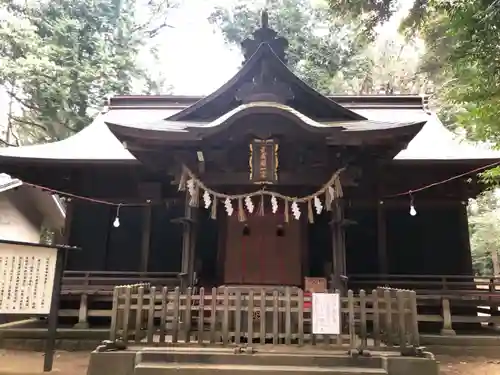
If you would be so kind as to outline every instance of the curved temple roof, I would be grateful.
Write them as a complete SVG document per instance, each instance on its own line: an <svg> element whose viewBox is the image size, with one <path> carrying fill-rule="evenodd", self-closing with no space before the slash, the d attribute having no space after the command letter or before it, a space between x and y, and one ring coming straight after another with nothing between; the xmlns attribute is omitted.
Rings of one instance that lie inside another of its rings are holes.
<svg viewBox="0 0 500 375"><path fill-rule="evenodd" d="M206 120L215 114L218 117L231 110L251 95L257 96L259 95L275 97L277 100L284 99L292 102L291 106L298 110L296 103L299 99L306 103L314 102L313 110L307 105L299 110L307 116L335 120L367 120L363 116L348 109L321 94L308 85L293 73L279 58L268 43L261 43L257 50L245 63L235 76L213 93L199 100L181 111L171 116L166 120L179 121L187 121Z"/></svg>
<svg viewBox="0 0 500 375"><path fill-rule="evenodd" d="M206 122L194 122L165 120L153 122L144 122L130 126L126 124L106 123L114 135L121 139L126 136L135 139L161 139L165 141L197 141L205 139L230 127L240 118L254 113L261 114L272 114L284 117L306 132L317 134L326 137L337 135L357 135L361 134L373 137L384 136L390 133L392 137L404 136L412 138L421 128L425 121L397 123L380 121L363 120L353 121L340 121L322 122L314 120L309 117L286 105L273 102L252 102L247 104L243 104L214 120Z"/></svg>
<svg viewBox="0 0 500 375"><path fill-rule="evenodd" d="M198 98L181 98L172 106L172 99L167 105L164 97L148 97L142 96L130 101L130 106L121 105L113 106L106 112L99 114L90 125L78 133L64 140L56 142L29 146L0 148L0 161L26 161L49 162L92 163L96 162L113 163L138 163L134 157L111 132L105 123L135 124L141 121L154 123L173 115L186 106L185 101L192 102ZM397 118L401 121L426 121L425 125L404 150L394 158L399 161L463 161L468 160L490 162L500 159L500 151L477 146L465 141L459 141L452 132L446 129L435 114L427 112L420 103L421 99L417 96L409 99L418 105L405 106L390 104L398 101L399 96L354 97L336 97L337 101L346 101L345 107L373 121L392 121ZM117 97L116 103L123 98ZM134 105L135 101L141 105Z"/></svg>
<svg viewBox="0 0 500 375"><path fill-rule="evenodd" d="M436 115L428 112L424 108L422 98L415 96L323 96L305 83L286 67L286 53L287 41L269 28L267 14L263 12L262 27L242 43L246 61L238 73L224 85L207 97L142 96L111 98L108 112L99 114L89 126L73 136L58 142L28 146L0 148L0 160L80 163L139 163L118 139L156 138L161 141L198 141L230 127L241 117L253 113L278 115L288 118L290 123L310 133L316 133L341 144L349 142L357 137L363 141L380 137L397 145L410 143L393 159L404 161L433 161L470 160L483 161L500 159L500 152L490 150L459 141L442 124Z"/></svg>

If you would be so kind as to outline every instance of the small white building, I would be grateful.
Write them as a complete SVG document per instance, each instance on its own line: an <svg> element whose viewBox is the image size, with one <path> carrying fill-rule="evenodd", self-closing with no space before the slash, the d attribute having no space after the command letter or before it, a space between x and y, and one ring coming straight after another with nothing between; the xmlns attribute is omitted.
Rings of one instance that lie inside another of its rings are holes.
<svg viewBox="0 0 500 375"><path fill-rule="evenodd" d="M29 186L25 185L21 180L13 178L5 173L0 173L0 239L7 240L25 242L32 242L36 243L40 242L42 231L42 227L48 228L54 231L59 231L64 228L65 218L65 207L59 197L49 192Z"/></svg>

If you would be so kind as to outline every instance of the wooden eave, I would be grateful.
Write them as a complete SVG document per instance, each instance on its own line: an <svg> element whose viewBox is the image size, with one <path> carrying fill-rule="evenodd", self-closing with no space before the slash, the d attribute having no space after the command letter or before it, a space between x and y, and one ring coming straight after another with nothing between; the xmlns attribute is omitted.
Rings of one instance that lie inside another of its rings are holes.
<svg viewBox="0 0 500 375"><path fill-rule="evenodd" d="M127 149L132 152L135 147L145 148L148 143L152 146L181 145L195 145L225 131L229 131L234 126L239 126L238 121L246 116L254 114L271 114L283 117L288 120L281 133L272 135L284 135L288 137L311 138L333 145L358 145L376 143L408 143L421 129L426 122L391 123L365 120L336 122L318 122L296 111L290 107L276 103L254 102L239 107L211 122L199 123L167 120L149 124L139 124L131 125L106 123L113 134L123 143L127 145ZM263 124L249 130L249 134L259 137L259 131L265 132L267 127Z"/></svg>
<svg viewBox="0 0 500 375"><path fill-rule="evenodd" d="M390 95L332 95L326 96L327 99L336 103L349 109L422 109L424 101L427 100L425 96L392 94ZM109 99L104 105L110 109L157 109L161 108L176 109L185 109L206 98L202 96L164 95L117 95Z"/></svg>
<svg viewBox="0 0 500 375"><path fill-rule="evenodd" d="M278 57L268 43L262 43L257 50L249 59L235 76L213 93L197 101L197 102L166 119L173 121L187 121L202 118L207 118L207 114L217 113L221 111L225 113L233 109L237 90L252 79L260 71L262 59L265 60L272 71L272 73L291 86L297 88L299 92L295 92L295 97L300 94L310 96L315 108L319 108L321 111L331 113L332 119L353 120L367 120L363 116L351 111L318 92L308 85L293 73Z"/></svg>

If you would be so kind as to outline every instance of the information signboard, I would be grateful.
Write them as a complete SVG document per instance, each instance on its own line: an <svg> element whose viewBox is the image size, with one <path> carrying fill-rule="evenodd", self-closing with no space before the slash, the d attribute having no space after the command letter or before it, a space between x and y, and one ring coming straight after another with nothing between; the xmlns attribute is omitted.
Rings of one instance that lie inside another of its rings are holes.
<svg viewBox="0 0 500 375"><path fill-rule="evenodd" d="M36 243L29 243L0 239L0 314L12 314L28 316L46 316L48 321L44 360L44 373L52 370L57 329L59 304L65 256L67 250L77 248L64 245L47 245Z"/></svg>
<svg viewBox="0 0 500 375"><path fill-rule="evenodd" d="M313 334L322 334L335 335L340 334L340 318L341 314L340 307L340 295L337 293L312 293L312 328Z"/></svg>
<svg viewBox="0 0 500 375"><path fill-rule="evenodd" d="M49 247L31 246L26 244L21 246L16 244L4 243L0 243L0 314L45 315L49 315L53 293L58 250L57 248Z"/></svg>

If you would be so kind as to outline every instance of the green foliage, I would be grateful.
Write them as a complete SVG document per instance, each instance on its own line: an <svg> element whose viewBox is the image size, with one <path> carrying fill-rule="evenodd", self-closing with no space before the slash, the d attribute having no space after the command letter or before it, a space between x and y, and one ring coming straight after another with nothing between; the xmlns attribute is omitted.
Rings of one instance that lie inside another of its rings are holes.
<svg viewBox="0 0 500 375"><path fill-rule="evenodd" d="M478 275L491 275L500 273L500 266L498 262L498 252L500 248L500 205L497 197L494 191L487 191L480 196L469 207L469 227L474 271Z"/></svg>
<svg viewBox="0 0 500 375"><path fill-rule="evenodd" d="M101 107L105 97L110 94L122 94L130 92L132 79L143 74L136 64L136 57L145 42L166 26L165 11L171 6L166 0L151 0L145 4L132 0L64 0L41 2L17 2L13 0L0 0L0 10L4 16L0 21L0 38L3 42L0 48L0 82L19 106L18 111L12 112L10 121L27 142L55 140L64 138L89 124L93 113Z"/></svg>
<svg viewBox="0 0 500 375"><path fill-rule="evenodd" d="M418 72L419 58L422 53L422 47L397 35L391 35L391 38L375 38L374 27L367 18L372 17L373 22L379 15L384 14L377 22L387 19L397 7L388 0L373 2L371 6L365 6L363 1L357 2L331 1L329 5L337 7L332 13L329 8L319 5L313 6L310 0L273 0L268 2L268 7L271 27L289 40L288 60L290 68L310 85L325 94L336 94L413 93L418 94L427 89L428 83L427 74ZM242 0L231 9L217 8L210 18L211 22L219 27L227 42L233 46L237 46L259 26L261 8L257 5L253 6L247 1ZM350 6L358 6L353 11ZM371 9L370 15L364 14Z"/></svg>
<svg viewBox="0 0 500 375"><path fill-rule="evenodd" d="M463 128L470 139L489 142L496 145L500 143L500 125L498 121L500 114L500 52L498 48L498 41L500 37L500 12L494 4L500 5L498 0L494 2L481 0L428 0L418 24L412 24L413 32L419 32L426 42L427 52L423 59L421 69L429 74L438 84L439 89L436 93L437 103L442 109L441 113L449 126Z"/></svg>
<svg viewBox="0 0 500 375"><path fill-rule="evenodd" d="M373 38L376 35L374 30L376 26L389 20L392 16L399 8L399 2L396 0L328 0L328 3L332 11L332 13L348 20L356 20L361 18L363 21L363 31L367 37Z"/></svg>
<svg viewBox="0 0 500 375"><path fill-rule="evenodd" d="M433 81L436 89L433 102L445 124L451 128L459 128L465 130L469 139L486 142L495 145L500 145L500 87L500 51L497 44L500 39L500 0L415 0L408 15L401 25L401 29L409 36L417 35L425 41L427 51L421 60L420 72ZM329 4L333 13L366 19L366 29L370 33L373 27L388 20L397 9L398 0L356 0L352 1L330 0ZM488 178L498 181L498 170L488 172Z"/></svg>
<svg viewBox="0 0 500 375"><path fill-rule="evenodd" d="M348 71L355 66L354 56L358 55L366 46L367 40L361 32L361 22L347 22L343 19L331 16L327 8L319 6L313 7L309 0L271 0L266 3L269 11L270 26L289 41L288 58L289 66L308 83L317 89L325 93L330 93L332 81L339 71ZM253 5L248 1L240 1L231 9L218 7L210 18L210 22L218 26L222 32L226 40L230 45L237 46L259 26L261 8L257 5Z"/></svg>

